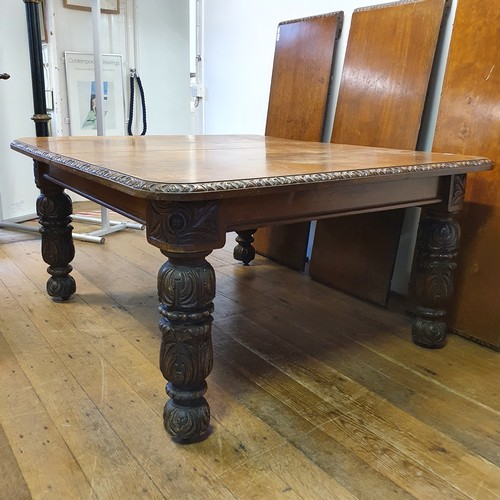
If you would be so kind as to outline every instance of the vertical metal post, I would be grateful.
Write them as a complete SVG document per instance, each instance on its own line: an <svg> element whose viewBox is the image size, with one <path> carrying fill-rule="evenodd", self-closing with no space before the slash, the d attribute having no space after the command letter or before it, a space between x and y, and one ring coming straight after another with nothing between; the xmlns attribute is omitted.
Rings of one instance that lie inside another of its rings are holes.
<svg viewBox="0 0 500 500"><path fill-rule="evenodd" d="M24 0L26 11L28 38L30 57L34 109L32 120L35 122L36 135L43 137L49 136L48 122L52 119L47 113L45 94L45 84L43 70L43 62L39 12L39 0Z"/></svg>
<svg viewBox="0 0 500 500"><path fill-rule="evenodd" d="M100 18L101 14L100 9L101 0L93 0L92 5L93 48L94 56L94 73L96 97L96 112L97 134L99 136L105 136L105 123L104 100L103 90L102 69L102 56L100 30ZM106 231L110 228L108 211L105 207L101 207L101 228Z"/></svg>
<svg viewBox="0 0 500 500"><path fill-rule="evenodd" d="M94 54L95 92L96 90L96 109L97 135L101 136L105 135L104 102L102 72L102 58L100 30L100 18L101 14L100 10L101 0L93 0L92 5L93 50Z"/></svg>

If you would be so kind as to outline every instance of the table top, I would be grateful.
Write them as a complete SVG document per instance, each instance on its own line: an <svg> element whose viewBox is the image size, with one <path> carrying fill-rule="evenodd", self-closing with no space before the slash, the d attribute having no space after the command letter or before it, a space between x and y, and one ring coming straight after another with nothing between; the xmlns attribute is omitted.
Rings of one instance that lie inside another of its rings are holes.
<svg viewBox="0 0 500 500"><path fill-rule="evenodd" d="M486 158L440 153L420 152L290 140L262 136L240 135L205 135L199 136L78 137L44 137L19 139L10 144L13 149L42 162L142 198L156 196L160 193L187 194L215 192L218 197L235 196L243 190L311 185L316 183L345 182L362 182L375 179L379 181L408 177L450 175L491 169L492 162Z"/></svg>

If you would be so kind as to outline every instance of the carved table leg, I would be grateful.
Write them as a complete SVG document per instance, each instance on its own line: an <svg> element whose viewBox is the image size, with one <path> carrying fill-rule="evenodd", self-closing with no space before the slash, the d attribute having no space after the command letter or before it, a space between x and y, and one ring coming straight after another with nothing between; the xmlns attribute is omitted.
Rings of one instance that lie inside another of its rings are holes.
<svg viewBox="0 0 500 500"><path fill-rule="evenodd" d="M40 230L42 238L42 258L49 266L47 270L51 276L47 283L47 292L52 297L67 300L76 290L75 280L68 274L72 271L72 267L69 263L73 260L75 253L72 237L71 215L72 211L72 201L62 188L42 178L36 172L36 181L41 193L37 200L37 212L41 226Z"/></svg>
<svg viewBox="0 0 500 500"><path fill-rule="evenodd" d="M238 231L237 233L236 242L238 243L234 249L233 253L233 257L237 260L242 261L244 265L248 265L255 257L255 250L252 245L254 241L253 235L256 231L256 229L250 229L252 230Z"/></svg>
<svg viewBox="0 0 500 500"><path fill-rule="evenodd" d="M417 303L416 314L413 325L412 332L413 341L419 346L435 348L441 347L445 344L447 327L445 322L446 306L453 292L453 273L456 267L456 260L460 236L460 228L456 218L456 213L434 211L430 209L423 209L418 233L415 257L415 298Z"/></svg>
<svg viewBox="0 0 500 500"><path fill-rule="evenodd" d="M159 324L162 335L160 358L160 366L163 376L167 379L166 392L171 399L166 403L164 410L164 427L177 440L183 442L199 441L208 436L210 416L209 406L204 397L207 387L205 380L211 371L213 362L211 331L213 304L215 293L215 274L213 268L204 258L211 252L188 254L171 253L162 251L169 259L161 268L158 275L158 288L161 318Z"/></svg>

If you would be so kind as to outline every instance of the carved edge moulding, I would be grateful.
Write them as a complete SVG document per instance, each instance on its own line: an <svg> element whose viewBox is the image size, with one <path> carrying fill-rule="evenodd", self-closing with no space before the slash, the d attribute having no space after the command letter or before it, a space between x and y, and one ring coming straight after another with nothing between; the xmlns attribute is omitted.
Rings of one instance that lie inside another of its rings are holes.
<svg viewBox="0 0 500 500"><path fill-rule="evenodd" d="M424 164L417 164L400 167L399 166L373 169L348 170L339 172L328 172L322 173L235 180L228 181L195 183L166 183L148 182L141 179L92 164L58 155L18 141L13 141L11 145L13 149L26 152L35 156L37 160L48 164L52 162L91 174L100 178L111 181L126 188L142 191L146 193L184 193L230 191L252 188L260 188L340 181L358 178L391 176L411 173L450 170L450 173L465 168L469 170L476 168L480 171L484 166L488 166L492 163L486 158L478 158L450 163L445 162Z"/></svg>

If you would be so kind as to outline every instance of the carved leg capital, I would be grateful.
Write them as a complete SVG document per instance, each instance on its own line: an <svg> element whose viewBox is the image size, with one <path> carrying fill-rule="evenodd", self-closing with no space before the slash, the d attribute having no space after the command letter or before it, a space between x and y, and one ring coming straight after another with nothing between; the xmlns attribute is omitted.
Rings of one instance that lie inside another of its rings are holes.
<svg viewBox="0 0 500 500"><path fill-rule="evenodd" d="M255 257L255 250L252 244L254 241L253 235L256 231L256 229L250 229L252 230L239 231L237 232L238 236L236 238L237 245L235 247L233 251L233 257L237 260L241 261L244 265L248 265Z"/></svg>
<svg viewBox="0 0 500 500"><path fill-rule="evenodd" d="M169 259L161 268L158 275L158 288L161 318L159 324L162 335L160 355L160 367L163 375L168 381L166 388L167 395L171 398L164 407L164 427L177 441L190 442L202 440L209 434L210 410L204 396L207 388L205 380L212 370L213 360L211 329L213 302L215 295L215 274L213 268L205 259L209 252L182 255L163 252Z"/></svg>
<svg viewBox="0 0 500 500"><path fill-rule="evenodd" d="M420 221L415 256L415 296L417 304L416 311L417 316L413 323L412 334L413 341L418 345L434 348L443 346L446 339L447 327L445 321L447 304L453 293L453 275L455 268L460 236L460 228L454 213L445 213L429 210L424 210Z"/></svg>
<svg viewBox="0 0 500 500"><path fill-rule="evenodd" d="M40 231L42 238L42 258L50 266L46 269L51 276L47 283L47 292L52 297L67 300L76 290L75 280L68 274L72 271L72 267L69 263L73 260L75 253L72 237L71 215L72 211L72 203L70 198L61 187L46 181L41 185L39 185L41 193L37 200L37 212L41 226Z"/></svg>

